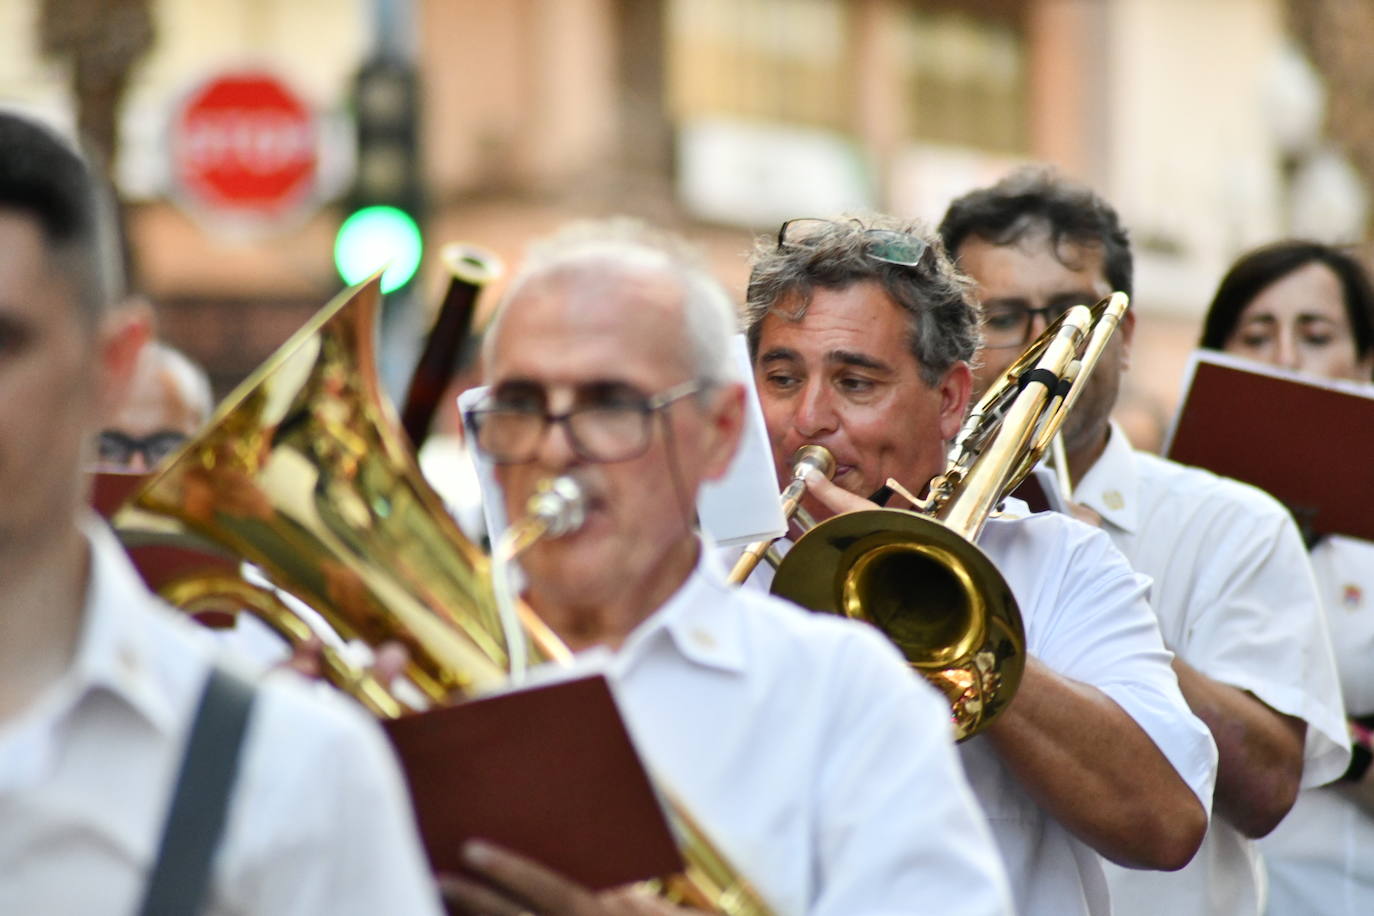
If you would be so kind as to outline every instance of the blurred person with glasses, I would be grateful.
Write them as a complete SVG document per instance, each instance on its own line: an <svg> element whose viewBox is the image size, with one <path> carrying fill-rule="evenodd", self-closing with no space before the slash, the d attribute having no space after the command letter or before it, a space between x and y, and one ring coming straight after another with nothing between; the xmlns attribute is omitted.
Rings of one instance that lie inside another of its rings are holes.
<svg viewBox="0 0 1374 916"><path fill-rule="evenodd" d="M1216 749L1203 723L1188 711L1146 601L1147 581L1135 574L1104 533L1064 516L1043 514L1025 518L1013 507L988 520L977 543L1007 579L1025 622L1027 661L1020 687L1005 712L958 750L1008 868L1017 912L1031 916L1104 916L1111 911L1103 886L1102 856L1140 868L1178 868L1188 861L1203 836L1215 770ZM979 312L969 280L955 270L939 241L916 223L876 215L867 219L791 221L755 245L746 306L747 336L779 480L790 478L789 458L803 445L818 444L833 452L838 466L832 483L817 474L807 481L806 508L820 521L847 510L870 509L889 476L919 495L945 469L947 449L964 418L972 387L971 364L980 341ZM765 587L773 570L760 565L749 584Z"/></svg>
<svg viewBox="0 0 1374 916"><path fill-rule="evenodd" d="M1220 755L1210 824L1200 852L1186 868L1169 875L1109 864L1106 872L1115 913L1125 916L1258 916L1264 892L1254 839L1270 832L1286 816L1301 786L1318 785L1340 776L1348 756L1334 664L1319 599L1297 527L1280 503L1254 487L1136 450L1112 417L1123 375L1130 365L1137 307L1124 317L1063 428L1074 501L1107 533L1136 570L1153 580L1150 600L1183 695L1214 736ZM1006 318L1004 329L989 325L976 380L980 388L999 380L1019 354L1024 338L1071 304L1092 304L1115 289L1132 294L1133 259L1127 234L1111 205L1089 189L1034 167L967 194L951 203L941 225L942 240L972 280L989 316Z"/></svg>
<svg viewBox="0 0 1374 916"><path fill-rule="evenodd" d="M214 407L210 385L204 371L178 350L155 340L144 345L139 355L129 393L109 418L97 441L98 462L101 469L137 471L150 470L175 451L207 421Z"/></svg>
<svg viewBox="0 0 1374 916"><path fill-rule="evenodd" d="M677 243L634 223L620 221L572 227L533 249L486 334L484 364L490 399L469 415L474 441L492 458L508 518L518 519L543 480L573 474L587 494L586 524L571 534L538 542L521 557L527 603L575 652L604 646L608 676L638 751L777 913L852 916L925 910L985 914L1012 912L1005 875L956 758L943 702L874 630L727 585L715 555L697 531L693 507L702 482L724 475L740 439L745 393L729 346L738 318L727 294ZM596 898L530 861L478 846L471 864L505 894L456 878L448 884L449 902L460 912L667 913L662 903L623 893Z"/></svg>

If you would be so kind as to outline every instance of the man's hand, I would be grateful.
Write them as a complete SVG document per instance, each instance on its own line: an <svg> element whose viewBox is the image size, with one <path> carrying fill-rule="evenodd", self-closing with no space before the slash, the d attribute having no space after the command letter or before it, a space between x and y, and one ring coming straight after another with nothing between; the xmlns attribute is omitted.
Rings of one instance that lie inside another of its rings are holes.
<svg viewBox="0 0 1374 916"><path fill-rule="evenodd" d="M438 881L444 900L451 913L467 916L625 916L687 916L698 911L678 908L638 888L624 888L598 894L528 859L488 843L472 841L463 850L464 859L471 870L487 879L488 885L458 875L440 875Z"/></svg>
<svg viewBox="0 0 1374 916"><path fill-rule="evenodd" d="M875 503L841 488L818 471L813 469L806 474L805 479L808 495L835 514L879 508Z"/></svg>

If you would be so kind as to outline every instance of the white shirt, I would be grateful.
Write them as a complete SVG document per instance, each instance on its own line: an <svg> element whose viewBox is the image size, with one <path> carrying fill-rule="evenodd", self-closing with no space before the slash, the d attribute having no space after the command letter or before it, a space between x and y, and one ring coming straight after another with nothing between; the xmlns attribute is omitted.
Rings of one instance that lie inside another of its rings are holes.
<svg viewBox="0 0 1374 916"><path fill-rule="evenodd" d="M805 613L770 596L728 586L710 551L705 550L696 570L667 602L633 632L610 662L609 677L636 744L652 770L680 799L780 915L871 916L913 913L1011 914L1010 897L990 834L959 766L943 699L915 678L883 637L861 624Z"/></svg>
<svg viewBox="0 0 1374 916"><path fill-rule="evenodd" d="M1253 487L1134 450L1118 427L1113 426L1106 449L1075 489L1074 499L1102 515L1104 528L1137 571L1154 579L1150 597L1166 645L1207 677L1250 692L1275 710L1307 721L1303 787L1336 779L1348 764L1344 722L1331 650L1304 546L1290 515L1277 501ZM1186 868L1169 874L1108 867L1116 913L1181 916L1253 916L1260 911L1263 889L1255 845L1223 819L1214 818L1200 850Z"/></svg>
<svg viewBox="0 0 1374 916"><path fill-rule="evenodd" d="M108 529L92 522L87 531L92 560L82 630L73 663L62 679L19 716L0 723L0 913L134 913L157 849L185 741L215 649L209 636L176 616L147 592ZM283 674L260 685L245 738L236 788L212 876L208 914L438 914L440 905L419 844L399 770L376 724L342 697L321 698Z"/></svg>
<svg viewBox="0 0 1374 916"><path fill-rule="evenodd" d="M1103 532L1056 513L1042 513L1025 518L995 517L988 520L978 543L1005 578L1018 603L1025 627L1028 651L1061 675L1096 687L1120 705L1149 736L1209 810L1216 767L1216 748L1204 724L1189 711L1170 666L1172 657L1161 642L1156 623L1143 597L1149 582L1134 573ZM1100 856L1035 803L1007 770L989 743L976 737L958 746L968 777L987 816L1009 874L1017 912L1025 916L1106 916L1111 910ZM771 569L762 565L749 582L764 585L771 579Z"/></svg>
<svg viewBox="0 0 1374 916"><path fill-rule="evenodd" d="M1374 913L1374 818L1333 787L1315 787L1301 792L1292 811L1272 833L1258 842L1269 875L1268 915L1273 916L1363 916ZM1355 716L1374 716L1374 543L1331 536L1320 542L1310 553L1335 651L1343 696L1348 713Z"/></svg>

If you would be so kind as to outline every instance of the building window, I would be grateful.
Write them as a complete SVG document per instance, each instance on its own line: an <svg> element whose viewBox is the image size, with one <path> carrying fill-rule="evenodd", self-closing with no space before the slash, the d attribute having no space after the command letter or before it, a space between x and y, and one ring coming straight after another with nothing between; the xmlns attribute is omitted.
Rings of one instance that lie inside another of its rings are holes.
<svg viewBox="0 0 1374 916"><path fill-rule="evenodd" d="M670 0L667 29L669 105L672 117L680 123L698 118L728 116L843 130L850 128L849 25L848 5L840 0Z"/></svg>
<svg viewBox="0 0 1374 916"><path fill-rule="evenodd" d="M899 74L906 103L906 121L911 141L969 147L998 153L1023 154L1029 151L1028 108L1028 50L1024 27L1015 13L975 16L939 3L909 4L899 19Z"/></svg>

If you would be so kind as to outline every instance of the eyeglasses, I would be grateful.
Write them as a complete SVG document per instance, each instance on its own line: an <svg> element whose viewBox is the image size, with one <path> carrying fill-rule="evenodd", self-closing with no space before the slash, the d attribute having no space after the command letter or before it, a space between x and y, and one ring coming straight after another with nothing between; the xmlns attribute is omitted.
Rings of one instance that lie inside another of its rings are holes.
<svg viewBox="0 0 1374 916"><path fill-rule="evenodd" d="M562 424L575 455L586 461L608 463L628 460L643 454L650 444L652 415L677 401L703 390L700 382L692 381L675 386L655 395L647 396L621 386L588 395L579 392L578 402L561 414L550 414L542 404L494 404L469 411L466 420L477 446L497 464L517 464L534 460L551 424Z"/></svg>
<svg viewBox="0 0 1374 916"><path fill-rule="evenodd" d="M870 259L898 266L915 268L919 266L930 249L928 242L923 238L899 231L879 228L866 228L857 218L848 221L862 231L866 238L865 253ZM779 250L805 248L809 242L813 242L829 228L843 224L832 220L817 218L798 218L783 222L779 230L777 246Z"/></svg>
<svg viewBox="0 0 1374 916"><path fill-rule="evenodd" d="M1020 305L1010 304L991 307L984 312L983 323L984 348L995 349L1027 346L1032 338L1033 318L1040 315L1047 327L1074 306L1070 304L1057 304L1042 308L1031 308Z"/></svg>
<svg viewBox="0 0 1374 916"><path fill-rule="evenodd" d="M135 455L141 454L147 467L155 466L179 448L188 438L185 434L171 430L161 430L144 437L134 437L115 430L104 430L99 434L98 443L99 460L102 464L123 467L131 465Z"/></svg>

